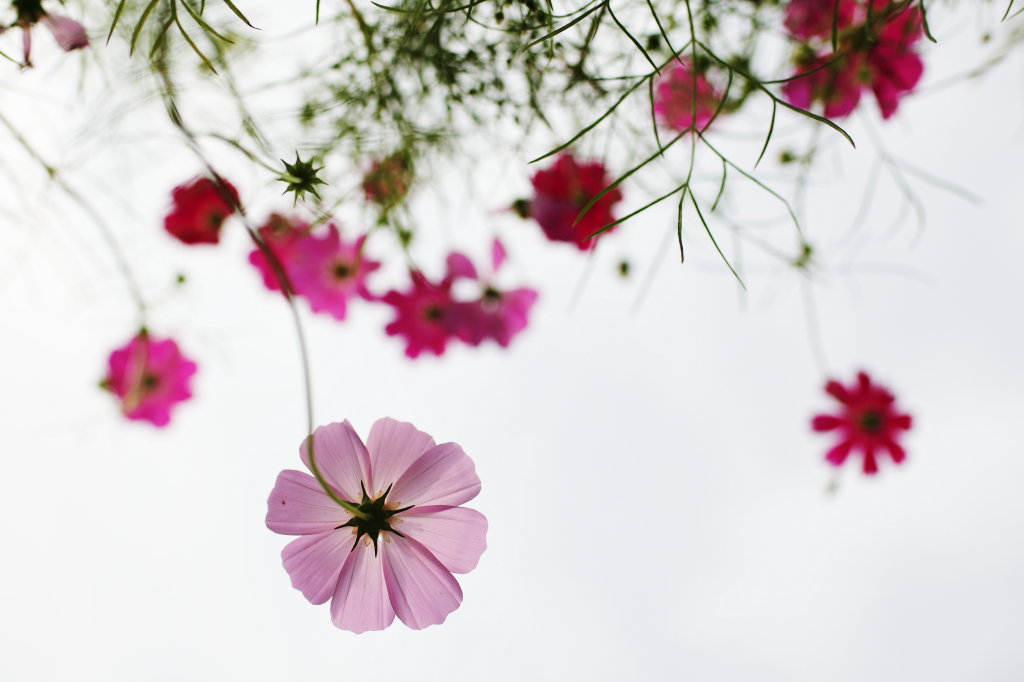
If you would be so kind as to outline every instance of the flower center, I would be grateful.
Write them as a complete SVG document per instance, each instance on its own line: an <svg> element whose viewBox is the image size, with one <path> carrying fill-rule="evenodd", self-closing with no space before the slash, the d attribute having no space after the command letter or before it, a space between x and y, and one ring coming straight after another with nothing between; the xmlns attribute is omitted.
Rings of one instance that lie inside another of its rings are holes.
<svg viewBox="0 0 1024 682"><path fill-rule="evenodd" d="M862 431L870 434L874 434L880 432L884 424L884 417L878 410L865 410L858 416L857 421L858 426Z"/></svg>
<svg viewBox="0 0 1024 682"><path fill-rule="evenodd" d="M337 262L333 268L333 273L336 278L344 280L350 277L354 273L351 264L344 262Z"/></svg>
<svg viewBox="0 0 1024 682"><path fill-rule="evenodd" d="M395 509L386 508L386 499L391 489L391 484L378 499L371 499L366 492L364 484L361 482L362 501L356 507L363 516L355 516L344 524L337 526L335 530L348 527L355 529L356 539L350 551L354 550L363 536L369 537L373 544L375 557L378 549L378 538L381 532L387 531L394 533L400 537L404 537L403 534L393 529L390 524L390 518L413 507L411 505L403 508Z"/></svg>
<svg viewBox="0 0 1024 682"><path fill-rule="evenodd" d="M443 316L443 312L440 306L432 304L425 307L422 311L422 315L425 320L432 322L439 322Z"/></svg>

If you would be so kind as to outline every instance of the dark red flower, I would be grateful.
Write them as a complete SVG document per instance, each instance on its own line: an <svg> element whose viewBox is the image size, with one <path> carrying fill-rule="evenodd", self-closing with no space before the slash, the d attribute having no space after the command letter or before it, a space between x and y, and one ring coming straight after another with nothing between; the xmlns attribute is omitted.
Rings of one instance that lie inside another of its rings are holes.
<svg viewBox="0 0 1024 682"><path fill-rule="evenodd" d="M165 229L179 240L187 244L209 243L214 244L218 243L220 229L225 219L234 212L239 200L237 190L226 180L219 183L209 178L200 177L172 189L171 196L173 207L164 220Z"/></svg>
<svg viewBox="0 0 1024 682"><path fill-rule="evenodd" d="M841 31L853 23L858 8L855 0L817 0L790 0L786 7L784 26L790 34L799 39L820 38L830 37L833 30L833 22L835 21L837 31Z"/></svg>
<svg viewBox="0 0 1024 682"><path fill-rule="evenodd" d="M535 192L527 207L528 215L536 220L550 240L574 243L581 250L591 249L598 236L590 240L591 235L615 220L611 207L623 198L618 187L606 193L574 224L584 206L611 183L603 163L597 161L579 163L570 154L564 153L559 155L552 167L537 172L531 179Z"/></svg>
<svg viewBox="0 0 1024 682"><path fill-rule="evenodd" d="M904 461L906 453L897 441L902 431L910 430L912 423L911 416L903 413L896 407L894 396L885 388L873 383L867 373L859 372L856 381L847 387L834 380L828 380L824 390L841 404L837 414L819 414L812 419L812 428L817 432L836 431L840 439L826 454L826 460L835 466L841 466L851 452L860 451L863 455L863 471L867 474L875 474L878 469L876 454L882 449L887 450L893 461L898 464Z"/></svg>

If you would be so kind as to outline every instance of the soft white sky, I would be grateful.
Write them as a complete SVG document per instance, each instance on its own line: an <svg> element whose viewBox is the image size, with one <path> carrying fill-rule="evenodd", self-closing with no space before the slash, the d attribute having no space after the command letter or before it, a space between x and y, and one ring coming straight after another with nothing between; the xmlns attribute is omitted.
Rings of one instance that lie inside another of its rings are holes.
<svg viewBox="0 0 1024 682"><path fill-rule="evenodd" d="M861 150L830 145L804 216L825 268L812 289L829 369L845 379L862 366L894 390L917 422L906 440L911 459L870 479L846 470L834 496L824 493L833 473L820 459L829 441L808 432L809 415L829 407L809 341L801 278L761 266L747 245L749 295L742 296L698 229L687 228L688 264L679 268L671 247L640 310L632 312L640 283L673 218L657 213L608 238L577 302L572 294L587 267L579 252L543 243L535 226L488 212L528 189L525 171L496 182L499 200L469 208L450 181L446 203L425 192L418 209L439 235L427 250L460 244L482 256L489 233L501 232L511 252L506 284L534 283L543 292L529 329L509 350L455 348L443 358L410 362L382 331L389 311L355 304L348 324L308 316L319 423L349 418L363 435L381 415L409 420L438 439L458 441L476 461L484 491L471 504L490 518L489 547L476 571L460 578L466 601L443 625L416 632L399 625L359 637L332 627L327 606L313 607L290 584L278 554L287 541L264 527L265 501L278 470L295 467L305 421L295 338L283 305L262 289L236 225L217 249L190 249L170 242L158 228L167 188L195 170L184 155L121 181L137 196L139 221L112 220L154 300L154 330L175 335L201 366L195 400L179 409L167 431L123 422L97 384L108 351L132 333L132 309L91 225L71 212L51 213L52 188L22 194L32 219L13 223L9 204L0 241L0 457L0 533L6 548L0 570L0 679L21 681L390 679L444 680L695 680L711 682L1014 681L1024 676L1024 500L1019 489L1024 470L1021 268L1022 94L1020 57L980 81L915 97L884 127L870 116L892 155L964 185L983 200L979 206L911 179L927 209L927 226L890 226L901 204L890 176L882 177L877 203L854 238L843 238L875 155L863 119L849 122ZM958 72L968 59L937 51L925 82ZM759 211L760 197L740 192L729 207L737 215ZM624 282L612 274L621 255L633 259L637 275ZM251 185L242 198L269 208L275 194ZM968 31L938 24L957 38L950 50L967 49ZM190 284L174 293L168 283L183 268ZM722 225L722 246L736 248ZM37 115L60 119L52 106Z"/></svg>

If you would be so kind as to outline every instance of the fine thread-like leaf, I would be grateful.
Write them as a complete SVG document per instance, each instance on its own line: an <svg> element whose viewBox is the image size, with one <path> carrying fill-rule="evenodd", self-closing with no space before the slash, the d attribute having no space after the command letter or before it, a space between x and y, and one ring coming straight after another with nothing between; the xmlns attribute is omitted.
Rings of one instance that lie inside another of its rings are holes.
<svg viewBox="0 0 1024 682"><path fill-rule="evenodd" d="M768 148L775 126L777 107L776 101L772 100L772 110L769 128L766 137L764 144L756 161L755 160L754 169L758 166L760 162L763 158Z"/></svg>
<svg viewBox="0 0 1024 682"><path fill-rule="evenodd" d="M747 289L742 279L723 252L713 234L701 211L695 196L692 191L689 191L689 196L699 218L716 250L742 288L746 291Z"/></svg>
<svg viewBox="0 0 1024 682"><path fill-rule="evenodd" d="M182 3L186 10L196 23L203 29L212 35L229 44L233 44L233 41L229 38L221 34L206 22L191 6L189 2L186 0Z"/></svg>
<svg viewBox="0 0 1024 682"><path fill-rule="evenodd" d="M923 31L925 35L931 42L936 43L938 42L935 37L931 33L927 17L927 12L925 6L924 0L918 0L921 15Z"/></svg>
<svg viewBox="0 0 1024 682"><path fill-rule="evenodd" d="M602 0L604 1L586 11L565 24L543 36L527 44L521 51L525 51L537 44L546 41L570 28L580 22L591 14L607 6L610 0Z"/></svg>
<svg viewBox="0 0 1024 682"><path fill-rule="evenodd" d="M129 54L133 54L139 37L144 26L153 10L160 0L151 0L150 2L143 11L130 39L129 50Z"/></svg>
<svg viewBox="0 0 1024 682"><path fill-rule="evenodd" d="M659 75L660 75L660 70L658 66L650 56L645 48L640 43L617 18L612 10L610 3L607 8L609 14L615 23L619 28L642 54Z"/></svg>
<svg viewBox="0 0 1024 682"><path fill-rule="evenodd" d="M258 30L237 7L231 0L222 0L234 14L244 23L251 28ZM318 7L319 5L319 0L318 1Z"/></svg>
<svg viewBox="0 0 1024 682"><path fill-rule="evenodd" d="M119 21L127 0L120 0L118 6L116 7L106 41L108 45L113 33Z"/></svg>

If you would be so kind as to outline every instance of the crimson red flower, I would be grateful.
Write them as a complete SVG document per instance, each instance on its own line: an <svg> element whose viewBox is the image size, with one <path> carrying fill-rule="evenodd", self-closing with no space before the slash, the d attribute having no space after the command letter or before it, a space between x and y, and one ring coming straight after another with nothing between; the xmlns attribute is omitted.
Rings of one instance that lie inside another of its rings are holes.
<svg viewBox="0 0 1024 682"><path fill-rule="evenodd" d="M164 226L167 231L181 241L187 244L209 243L218 244L220 229L225 219L233 213L239 201L239 197L235 188L225 180L218 182L206 177L199 177L185 184L175 187L171 194L173 208L164 220Z"/></svg>
<svg viewBox="0 0 1024 682"><path fill-rule="evenodd" d="M395 308L396 318L385 327L386 334L402 336L406 339L405 355L414 359L425 350L439 356L443 354L449 340L455 337L458 326L456 304L451 290L453 279L450 275L439 283L430 282L421 272L411 271L412 289L405 292L391 290L379 300Z"/></svg>
<svg viewBox="0 0 1024 682"><path fill-rule="evenodd" d="M535 192L534 198L527 203L527 214L536 220L550 240L574 243L581 250L591 249L598 236L591 239L591 235L615 220L612 210L614 204L622 199L622 192L617 188L606 193L576 222L582 208L612 182L602 162L577 162L568 152L559 155L551 167L537 172L531 179Z"/></svg>
<svg viewBox="0 0 1024 682"><path fill-rule="evenodd" d="M859 8L855 0L814 0L790 0L786 7L784 26L790 34L799 39L820 38L831 37L834 20L838 32L853 24L855 14Z"/></svg>
<svg viewBox="0 0 1024 682"><path fill-rule="evenodd" d="M834 380L828 380L824 390L841 404L837 414L819 414L812 419L812 428L817 432L836 431L840 439L826 454L826 460L835 466L840 466L852 452L858 451L863 454L863 471L867 474L875 474L878 469L876 454L884 448L896 464L903 462L906 456L905 449L897 442L901 432L911 428L912 418L898 409L895 404L895 397L885 388L874 383L865 372L859 372L856 381L847 387Z"/></svg>

